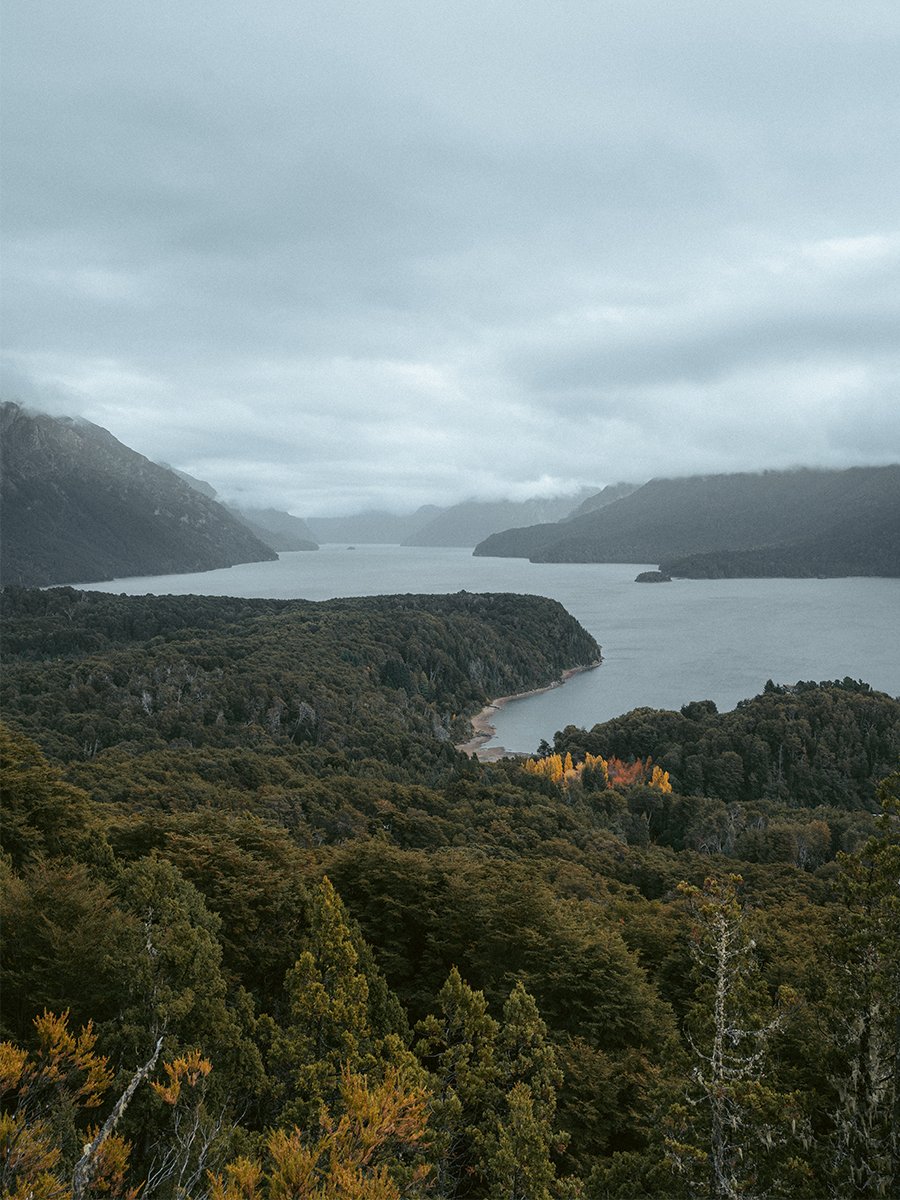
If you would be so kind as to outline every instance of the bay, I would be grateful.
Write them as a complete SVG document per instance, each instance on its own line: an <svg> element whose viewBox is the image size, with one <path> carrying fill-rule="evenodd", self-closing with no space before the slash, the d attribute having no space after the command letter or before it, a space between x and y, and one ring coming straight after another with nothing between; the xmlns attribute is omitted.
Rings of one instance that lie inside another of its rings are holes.
<svg viewBox="0 0 900 1200"><path fill-rule="evenodd" d="M637 707L678 708L691 700L710 699L723 711L760 692L768 679L780 683L853 677L895 696L900 694L900 580L863 578L827 579L676 580L668 584L635 584L635 575L655 564L533 564L521 559L474 558L469 549L360 545L352 550L343 544L323 546L318 552L282 553L277 562L243 564L222 570L194 574L142 577L76 585L85 589L127 594L195 594L314 600L393 593L428 594L460 591L529 593L558 599L595 637L604 649L601 667L572 677L564 686L505 705L494 718L496 736L485 748L501 746L512 752L530 753L568 724L589 726Z"/></svg>

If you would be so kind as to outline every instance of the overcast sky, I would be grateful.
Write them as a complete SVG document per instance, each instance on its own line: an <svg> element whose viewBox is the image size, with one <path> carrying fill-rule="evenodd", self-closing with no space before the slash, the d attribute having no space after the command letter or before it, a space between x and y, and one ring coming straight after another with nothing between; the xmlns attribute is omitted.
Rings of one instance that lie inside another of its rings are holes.
<svg viewBox="0 0 900 1200"><path fill-rule="evenodd" d="M282 506L300 515L550 493L625 479L801 464L839 466L900 460L900 5L894 0L542 0L263 0L4 0L4 397L92 419L138 451L206 478L229 499Z"/></svg>

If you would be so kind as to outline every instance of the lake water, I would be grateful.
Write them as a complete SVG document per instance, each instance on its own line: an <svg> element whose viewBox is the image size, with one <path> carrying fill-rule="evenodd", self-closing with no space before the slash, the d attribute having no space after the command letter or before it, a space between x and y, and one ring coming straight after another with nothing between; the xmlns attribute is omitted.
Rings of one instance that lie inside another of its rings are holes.
<svg viewBox="0 0 900 1200"><path fill-rule="evenodd" d="M278 562L250 564L199 574L143 577L77 586L114 593L197 594L318 600L357 595L469 591L530 593L556 598L596 637L604 652L600 668L571 678L564 686L505 706L497 715L495 745L526 753L569 723L586 727L639 706L677 709L691 700L712 699L722 711L761 691L767 679L789 684L801 679L859 678L892 695L900 695L900 579L842 579L676 580L669 584L635 584L635 574L656 564L533 564L521 559L475 558L468 549L360 545L351 551L343 544L323 546L318 552L283 553Z"/></svg>

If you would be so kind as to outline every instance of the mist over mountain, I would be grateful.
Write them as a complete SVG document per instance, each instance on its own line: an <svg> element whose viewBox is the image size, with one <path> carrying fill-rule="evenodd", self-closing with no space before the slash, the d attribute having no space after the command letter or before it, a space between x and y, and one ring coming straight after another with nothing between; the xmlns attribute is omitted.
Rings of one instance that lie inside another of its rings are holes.
<svg viewBox="0 0 900 1200"><path fill-rule="evenodd" d="M541 547L560 539L568 527L581 528L581 520L636 491L640 485L626 483L605 486L600 492L591 492L571 511L555 520L499 530L476 545L474 552L478 556L519 557L529 558Z"/></svg>
<svg viewBox="0 0 900 1200"><path fill-rule="evenodd" d="M158 464L171 471L195 490L210 499L221 502L217 491L208 481L197 478L187 472L177 468L166 462L162 462Z"/></svg>
<svg viewBox="0 0 900 1200"><path fill-rule="evenodd" d="M588 512L565 523L509 530L486 539L475 548L475 555L526 557L535 562L658 562L668 574L713 577L724 575L900 575L900 465L831 471L807 469L753 474L697 476L680 479L657 479L596 512Z"/></svg>
<svg viewBox="0 0 900 1200"><path fill-rule="evenodd" d="M401 515L381 510L371 510L347 516L307 518L307 524L314 538L320 543L343 542L366 544L399 544L443 510L436 505L423 505L410 514Z"/></svg>
<svg viewBox="0 0 900 1200"><path fill-rule="evenodd" d="M344 517L320 517L306 518L310 533L320 542L377 543L427 547L472 547L491 534L523 521L555 522L565 518L594 495L594 489L582 488L579 492L565 496L531 498L523 501L507 500L485 501L472 499L447 507L424 505L407 515L399 515L385 511L373 510Z"/></svg>
<svg viewBox="0 0 900 1200"><path fill-rule="evenodd" d="M629 495L638 489L642 485L631 483L622 482L607 486L598 492L592 492L575 508L565 517L560 519L567 520L572 520L595 511Z"/></svg>
<svg viewBox="0 0 900 1200"><path fill-rule="evenodd" d="M4 526L2 569L5 582L42 585L135 575L189 572L275 558L277 551L316 550L318 542L391 543L412 546L474 547L476 556L525 557L535 562L655 562L670 575L682 577L900 575L900 465L842 470L803 469L653 480L642 486L620 483L573 496L492 501L471 500L443 509L428 504L405 516L376 510L347 517L302 519L276 508L239 508L221 504L211 483L150 461L86 420L30 412L11 402L2 407L3 460L2 511Z"/></svg>
<svg viewBox="0 0 900 1200"><path fill-rule="evenodd" d="M310 551L318 549L318 545L311 532L306 521L287 512L271 508L240 508L230 505L225 505L235 516L261 540L277 551Z"/></svg>
<svg viewBox="0 0 900 1200"><path fill-rule="evenodd" d="M285 511L269 508L242 507L223 502L214 487L206 481L199 479L184 471L162 464L197 491L211 499L218 501L247 528L264 543L276 551L307 551L319 548L304 520Z"/></svg>
<svg viewBox="0 0 900 1200"><path fill-rule="evenodd" d="M105 429L83 420L32 413L9 401L0 405L0 434L2 450L0 573L5 584L41 585L131 576L211 570L239 563L273 560L278 555L220 505L172 472L123 445Z"/></svg>
<svg viewBox="0 0 900 1200"><path fill-rule="evenodd" d="M593 489L583 488L578 494L545 498L537 497L521 501L504 500L496 501L483 501L471 500L453 506L439 513L430 521L405 539L403 544L410 546L443 546L464 547L473 546L491 534L506 528L517 521L552 522L563 520L595 494Z"/></svg>

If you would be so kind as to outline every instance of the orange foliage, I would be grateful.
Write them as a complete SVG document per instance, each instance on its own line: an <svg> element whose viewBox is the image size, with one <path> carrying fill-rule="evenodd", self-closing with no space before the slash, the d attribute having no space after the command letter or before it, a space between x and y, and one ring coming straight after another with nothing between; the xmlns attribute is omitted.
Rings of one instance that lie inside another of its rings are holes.
<svg viewBox="0 0 900 1200"><path fill-rule="evenodd" d="M645 760L637 759L628 764L615 756L606 761L601 755L586 754L582 762L574 764L571 753L567 752L564 759L558 753L539 759L528 758L524 764L526 771L566 788L580 781L584 770L600 771L605 778L608 787L626 788L635 784L644 783L665 793L670 793L672 789L668 773L652 763L652 757Z"/></svg>
<svg viewBox="0 0 900 1200"><path fill-rule="evenodd" d="M624 788L643 781L645 770L644 761L637 759L629 765L617 757L611 757L608 763L608 771L611 786Z"/></svg>
<svg viewBox="0 0 900 1200"><path fill-rule="evenodd" d="M203 1058L200 1050L195 1049L162 1065L168 1079L168 1085L151 1080L151 1086L158 1096L167 1104L172 1105L176 1104L180 1096L182 1086L196 1087L200 1080L208 1075L212 1068L211 1063Z"/></svg>
<svg viewBox="0 0 900 1200"><path fill-rule="evenodd" d="M344 1114L336 1118L323 1108L319 1136L312 1140L296 1127L292 1130L272 1130L265 1142L266 1164L244 1157L227 1164L224 1175L209 1175L210 1200L338 1200L399 1200L404 1193L392 1177L388 1162L398 1148L407 1154L423 1141L426 1130L426 1096L422 1090L406 1090L397 1072L389 1071L382 1083L372 1084L365 1078L345 1070L341 1086ZM413 1169L413 1186L422 1183L429 1169L425 1164Z"/></svg>
<svg viewBox="0 0 900 1200"><path fill-rule="evenodd" d="M32 1053L7 1041L0 1044L0 1193L11 1200L71 1200L73 1194L88 1194L111 1200L137 1200L141 1185L132 1188L127 1181L131 1144L111 1131L111 1125L83 1127L80 1117L107 1102L113 1077L106 1058L96 1052L96 1036L90 1022L76 1034L68 1028L68 1011L58 1015L46 1011L34 1020L37 1045ZM192 1051L164 1066L169 1083L152 1085L164 1102L176 1104L183 1084L194 1087L212 1068L198 1051ZM73 1181L71 1170L63 1171L60 1139L64 1136L88 1142L78 1168L86 1162L89 1147L103 1134L79 1189Z"/></svg>

